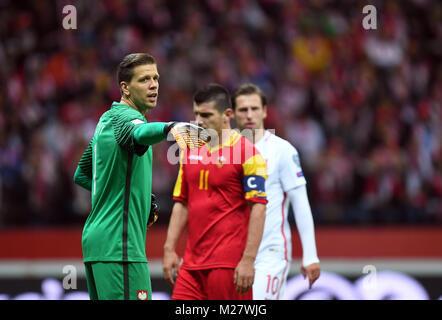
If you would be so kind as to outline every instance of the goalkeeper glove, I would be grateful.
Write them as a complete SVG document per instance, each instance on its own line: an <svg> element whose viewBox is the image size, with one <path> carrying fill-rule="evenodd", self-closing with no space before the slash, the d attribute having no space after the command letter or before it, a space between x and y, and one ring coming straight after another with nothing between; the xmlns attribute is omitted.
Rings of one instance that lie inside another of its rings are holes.
<svg viewBox="0 0 442 320"><path fill-rule="evenodd" d="M181 122L169 122L164 128L164 134L171 134L181 149L193 149L202 147L206 143L210 141L210 136L208 132L203 128L198 126L191 123Z"/></svg>
<svg viewBox="0 0 442 320"><path fill-rule="evenodd" d="M158 220L158 216L160 209L160 207L158 203L156 203L156 197L152 192L151 199L151 207L147 225L147 229L148 229Z"/></svg>

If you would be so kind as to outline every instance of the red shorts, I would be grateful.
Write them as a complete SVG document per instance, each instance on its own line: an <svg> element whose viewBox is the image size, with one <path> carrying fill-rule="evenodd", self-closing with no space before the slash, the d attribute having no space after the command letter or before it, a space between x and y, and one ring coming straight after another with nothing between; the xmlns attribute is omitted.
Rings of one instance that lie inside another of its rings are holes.
<svg viewBox="0 0 442 320"><path fill-rule="evenodd" d="M253 296L252 289L249 289L246 293L242 294L236 292L236 286L233 281L234 279L234 269L222 268L215 268L217 269L194 270L190 270L180 269L176 281L173 291L172 298L174 300L252 300Z"/></svg>

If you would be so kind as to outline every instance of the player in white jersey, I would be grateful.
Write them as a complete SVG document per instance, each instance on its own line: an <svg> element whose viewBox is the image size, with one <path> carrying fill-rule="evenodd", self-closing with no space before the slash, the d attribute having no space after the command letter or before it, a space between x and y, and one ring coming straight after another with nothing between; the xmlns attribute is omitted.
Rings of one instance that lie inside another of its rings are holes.
<svg viewBox="0 0 442 320"><path fill-rule="evenodd" d="M291 203L294 212L295 220L301 241L303 253L301 268L301 272L304 278L308 277L310 288L320 275L320 264L317 256L314 232L314 225L306 189L306 180L303 174L297 150L287 141L264 129L264 120L267 114L266 98L261 90L253 84L245 84L236 89L232 97L232 104L237 125L241 132L253 142L267 163L268 177L265 186L268 202L266 209L266 217L263 236L255 262L255 278L253 286L253 296L254 300L275 299L282 299L290 266L292 254L291 243L291 232L288 220L289 203Z"/></svg>

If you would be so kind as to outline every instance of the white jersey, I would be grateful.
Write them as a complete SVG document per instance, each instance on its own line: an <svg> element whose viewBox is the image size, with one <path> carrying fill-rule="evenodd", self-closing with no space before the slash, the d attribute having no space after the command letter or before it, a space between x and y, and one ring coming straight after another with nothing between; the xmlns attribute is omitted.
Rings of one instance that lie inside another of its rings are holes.
<svg viewBox="0 0 442 320"><path fill-rule="evenodd" d="M255 145L267 163L268 177L265 184L265 190L268 202L266 209L266 217L262 239L257 256L257 262L268 257L275 257L282 260L290 261L292 256L291 235L290 226L288 222L289 201L286 196L285 192L302 185L306 185L306 180L303 174L297 150L287 141L273 134L266 130L264 136Z"/></svg>

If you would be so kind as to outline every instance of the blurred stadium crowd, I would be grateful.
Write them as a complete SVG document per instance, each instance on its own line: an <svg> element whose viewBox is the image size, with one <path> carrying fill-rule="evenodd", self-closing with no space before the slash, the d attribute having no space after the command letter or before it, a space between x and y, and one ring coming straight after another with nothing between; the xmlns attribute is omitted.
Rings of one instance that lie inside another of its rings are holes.
<svg viewBox="0 0 442 320"><path fill-rule="evenodd" d="M442 51L442 7L440 2L427 0L401 1L370 1L377 8L377 30L364 30L362 9L369 1L284 1L280 0L134 1L128 0L86 1L22 1L0 0L0 201L0 226L69 225L83 223L89 211L89 194L74 185L72 179L78 161L93 134L98 117L120 96L115 74L117 63L129 52L149 52L156 58L161 77L159 104L148 116L148 121L192 120L192 95L196 88L209 82L218 82L232 89L244 82L253 82L263 89L270 102L266 126L294 144L300 152L313 212L316 224L433 224L442 222L442 160L441 135L442 69L440 63ZM172 203L171 195L178 167L168 163L166 155L170 143L165 141L154 147L153 191L159 195L162 212L161 223L167 223ZM64 30L62 9L68 3L77 8L77 30Z"/></svg>

